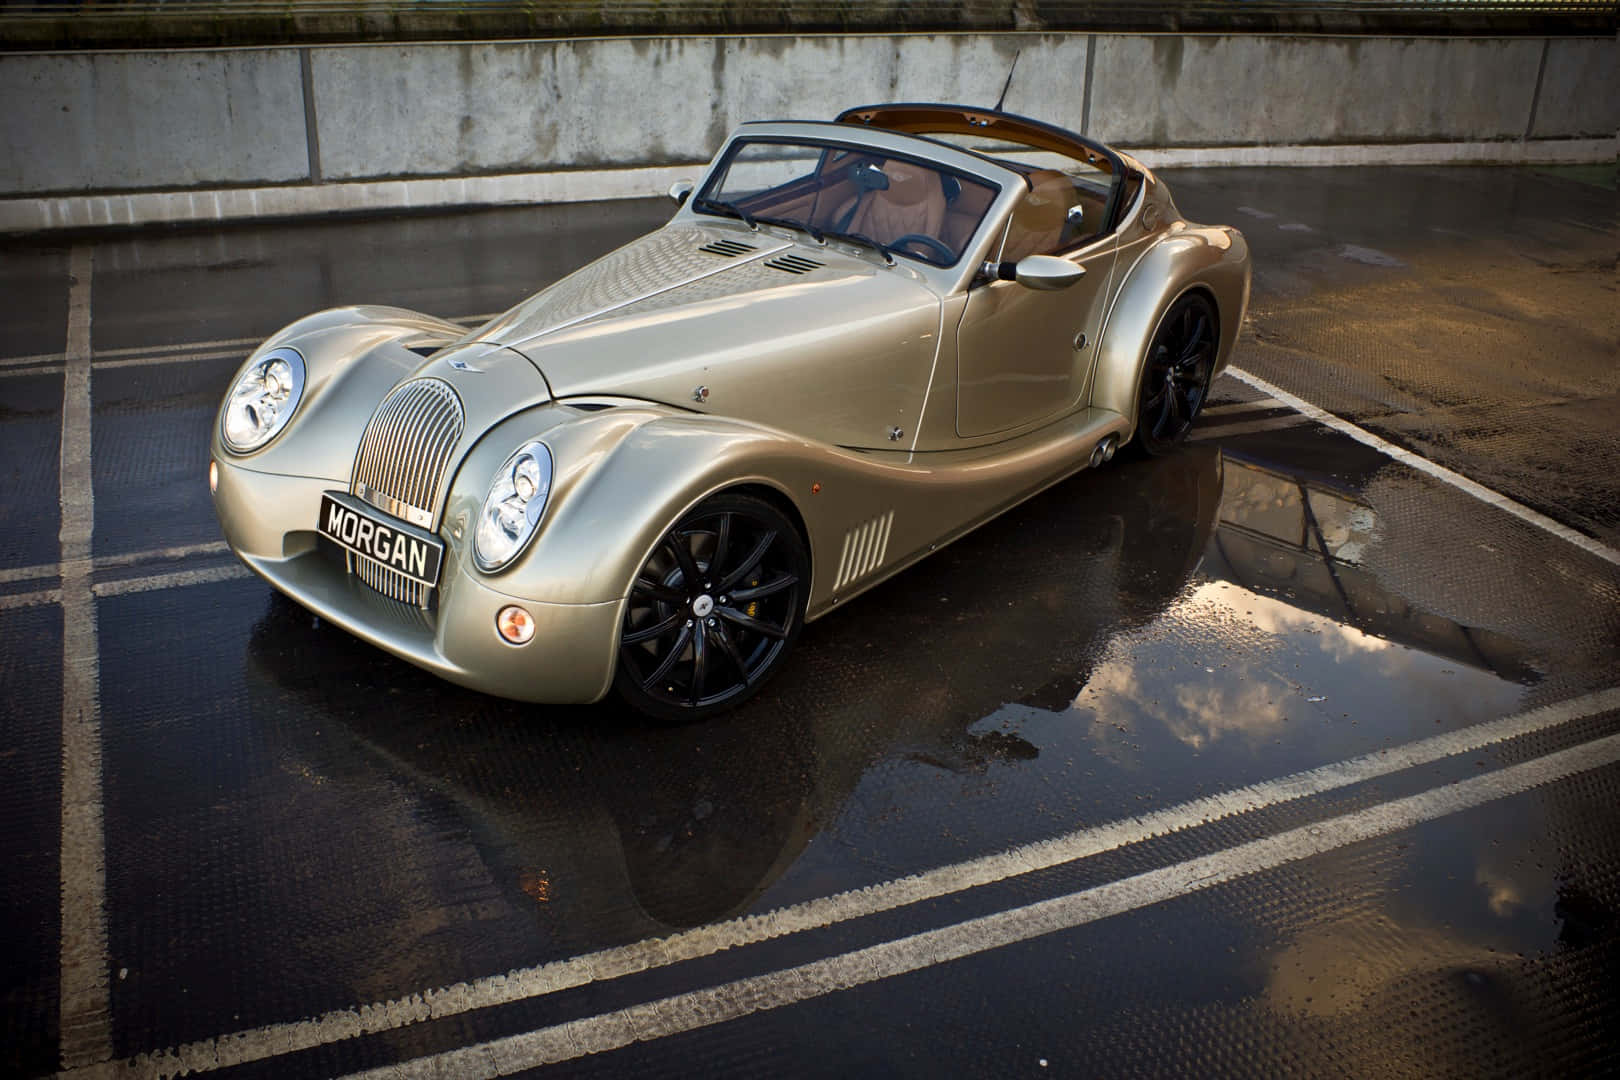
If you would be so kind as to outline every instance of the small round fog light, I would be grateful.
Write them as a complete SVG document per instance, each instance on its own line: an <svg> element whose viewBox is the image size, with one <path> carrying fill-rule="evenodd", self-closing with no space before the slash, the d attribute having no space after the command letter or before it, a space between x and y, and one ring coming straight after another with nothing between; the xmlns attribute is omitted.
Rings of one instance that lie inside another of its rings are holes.
<svg viewBox="0 0 1620 1080"><path fill-rule="evenodd" d="M217 462L211 460L209 464L208 477L209 486L211 494L217 493L218 480L219 476Z"/></svg>
<svg viewBox="0 0 1620 1080"><path fill-rule="evenodd" d="M497 627L501 637L510 644L523 645L532 639L535 629L535 624L531 615L521 607L510 605L501 609L497 616Z"/></svg>

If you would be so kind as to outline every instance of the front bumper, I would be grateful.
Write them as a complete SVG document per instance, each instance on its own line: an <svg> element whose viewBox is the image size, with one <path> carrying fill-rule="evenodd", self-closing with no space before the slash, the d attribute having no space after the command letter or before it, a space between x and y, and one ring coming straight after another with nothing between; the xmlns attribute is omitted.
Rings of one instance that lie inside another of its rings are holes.
<svg viewBox="0 0 1620 1080"><path fill-rule="evenodd" d="M436 611L423 611L376 593L318 550L315 528L322 492L344 487L327 479L261 473L221 460L214 504L228 544L250 569L291 599L365 641L452 682L501 697L544 703L581 703L599 700L610 687L624 599L592 604L554 604L492 590L468 565L462 550L449 549L438 588ZM535 618L536 632L527 644L513 647L497 635L496 613L507 604L520 604Z"/></svg>

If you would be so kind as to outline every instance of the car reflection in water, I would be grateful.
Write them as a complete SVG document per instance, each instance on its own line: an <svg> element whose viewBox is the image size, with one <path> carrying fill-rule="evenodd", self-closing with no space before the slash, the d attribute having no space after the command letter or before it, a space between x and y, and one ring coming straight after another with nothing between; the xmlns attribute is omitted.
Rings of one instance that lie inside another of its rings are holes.
<svg viewBox="0 0 1620 1080"><path fill-rule="evenodd" d="M1219 528L1204 572L1256 591L1281 594L1290 605L1325 616L1342 625L1486 671L1513 682L1532 682L1539 674L1526 658L1525 645L1489 629L1473 628L1426 611L1407 598L1394 594L1363 566L1372 544L1385 540L1374 508L1347 491L1333 488L1320 479L1308 480L1269 464L1227 454L1226 489Z"/></svg>
<svg viewBox="0 0 1620 1080"><path fill-rule="evenodd" d="M844 813L862 778L899 761L972 775L1000 761L1020 770L1041 767L1042 746L987 719L1007 707L1063 716L1112 661L1111 643L1148 629L1199 589L1225 578L1378 635L1516 679L1534 677L1511 641L1430 617L1386 593L1356 562L1376 529L1376 513L1349 494L1198 444L1169 457L1077 476L980 529L805 631L799 658L756 702L695 727L659 727L611 707L529 707L463 690L408 667L274 597L248 648L254 719L292 777L314 778L270 827L295 836L314 822L343 821L346 835L388 838L384 845L323 834L324 858L353 864L344 875L375 894L363 925L334 921L327 937L300 940L314 958L352 957L361 1000L552 960L870 882L848 860L866 857L886 875L962 857L918 843L916 852L852 854L849 836L797 869L794 887L762 897ZM983 842L1006 847L1051 824L985 805Z"/></svg>
<svg viewBox="0 0 1620 1080"><path fill-rule="evenodd" d="M965 771L1036 757L1038 749L1013 733L968 730L1009 699L1056 705L1070 700L1109 634L1150 621L1186 584L1214 527L1221 491L1221 457L1210 447L1132 466L1128 473L1085 473L1030 501L806 631L800 659L754 703L696 727L659 727L608 706L569 709L525 706L460 689L392 659L274 595L246 650L252 720L301 789L265 827L293 836L329 821L344 824L317 837L328 859L358 864L343 876L366 881L372 910L364 925L334 925L328 939L302 941L314 956L366 958L362 997L490 973L728 917L747 910L841 812L850 793L875 764L898 757ZM387 837L379 849L352 837Z"/></svg>

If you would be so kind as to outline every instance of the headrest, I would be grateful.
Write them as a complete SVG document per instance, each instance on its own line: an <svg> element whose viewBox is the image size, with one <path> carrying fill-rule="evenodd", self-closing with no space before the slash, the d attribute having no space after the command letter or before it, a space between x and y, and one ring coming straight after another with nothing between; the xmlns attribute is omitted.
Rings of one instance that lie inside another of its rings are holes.
<svg viewBox="0 0 1620 1080"><path fill-rule="evenodd" d="M932 195L943 193L933 172L908 162L891 159L882 167L889 180L887 201L900 205L913 205L924 201Z"/></svg>

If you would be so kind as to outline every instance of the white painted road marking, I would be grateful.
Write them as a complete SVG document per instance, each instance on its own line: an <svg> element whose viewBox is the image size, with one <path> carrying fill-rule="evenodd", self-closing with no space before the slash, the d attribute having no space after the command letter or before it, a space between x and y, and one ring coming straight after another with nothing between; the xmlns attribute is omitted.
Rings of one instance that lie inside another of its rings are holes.
<svg viewBox="0 0 1620 1080"><path fill-rule="evenodd" d="M229 551L227 543L221 540L157 549L150 549L94 558L94 570L135 565L145 562L182 559L194 556L224 554ZM52 563L9 569L0 569L0 583L55 577L60 573L60 563Z"/></svg>
<svg viewBox="0 0 1620 1080"><path fill-rule="evenodd" d="M1239 413L1272 411L1288 408L1284 403L1265 397L1251 401L1225 403L1200 410L1198 415L1200 419L1216 416Z"/></svg>
<svg viewBox="0 0 1620 1080"><path fill-rule="evenodd" d="M1195 427L1187 437L1188 442L1202 441L1303 426L1313 422L1310 418L1297 413L1291 413L1285 415L1253 420L1230 423L1223 426Z"/></svg>
<svg viewBox="0 0 1620 1080"><path fill-rule="evenodd" d="M408 1080L453 1077L463 1080L486 1080L705 1027L983 953L1133 911L1469 809L1620 761L1620 735L1613 735L1493 772L1250 842L1133 877L786 969L525 1033L354 1074L347 1080Z"/></svg>
<svg viewBox="0 0 1620 1080"><path fill-rule="evenodd" d="M102 754L99 709L99 659L95 602L91 591L93 511L91 460L91 249L73 247L69 262L70 286L59 467L61 516L59 533L63 640L62 708L61 935L59 1002L60 1059L64 1068L107 1061L112 1055L109 1006L109 967L105 890Z"/></svg>
<svg viewBox="0 0 1620 1080"><path fill-rule="evenodd" d="M1226 373L1298 411L1313 420L1350 437L1407 466L1459 489L1530 524L1564 540L1612 564L1620 566L1620 551L1570 528L1467 477L1401 447L1281 389L1268 381L1235 367L1227 367Z"/></svg>
<svg viewBox="0 0 1620 1080"><path fill-rule="evenodd" d="M247 567L238 562L216 567L129 578L97 583L93 586L94 595L99 598L118 596L127 594L246 578L253 576Z"/></svg>
<svg viewBox="0 0 1620 1080"><path fill-rule="evenodd" d="M1082 830L1019 848L772 911L490 977L363 1006L329 1012L316 1019L263 1026L108 1065L98 1076L153 1077L224 1068L490 1007L511 1004L800 932L822 928L1071 862L1239 814L1339 789L1620 708L1619 687L1223 793L1207 796L1137 817Z"/></svg>
<svg viewBox="0 0 1620 1080"><path fill-rule="evenodd" d="M254 347L266 340L269 335L260 336L127 347L97 350L92 354L95 366L118 366L115 358L166 356L176 360L200 359L185 354L203 350L215 350L217 356L242 355L242 347ZM59 364L66 358L63 352L44 353L0 358L0 368L48 363ZM446 321L466 326L487 322L502 312L447 317Z"/></svg>

